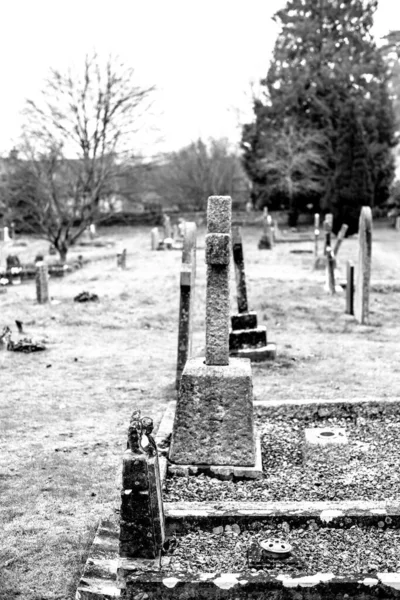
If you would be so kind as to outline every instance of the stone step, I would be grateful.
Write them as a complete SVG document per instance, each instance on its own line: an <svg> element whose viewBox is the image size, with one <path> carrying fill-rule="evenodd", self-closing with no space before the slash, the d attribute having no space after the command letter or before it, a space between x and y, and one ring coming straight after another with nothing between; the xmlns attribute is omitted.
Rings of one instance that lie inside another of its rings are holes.
<svg viewBox="0 0 400 600"><path fill-rule="evenodd" d="M247 329L231 331L229 337L229 345L230 351L233 351L245 348L256 348L268 345L267 344L267 331L265 326L258 326L257 328L251 329Z"/></svg>
<svg viewBox="0 0 400 600"><path fill-rule="evenodd" d="M231 316L231 324L232 330L237 331L237 330L256 329L257 327L257 313L252 311L253 312L239 313Z"/></svg>

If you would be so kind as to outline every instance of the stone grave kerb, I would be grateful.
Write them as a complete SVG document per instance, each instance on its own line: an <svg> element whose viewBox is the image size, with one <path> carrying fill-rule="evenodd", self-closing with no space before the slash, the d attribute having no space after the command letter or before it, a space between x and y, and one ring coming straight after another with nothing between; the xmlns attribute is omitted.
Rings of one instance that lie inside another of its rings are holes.
<svg viewBox="0 0 400 600"><path fill-rule="evenodd" d="M191 358L187 361L182 374L178 395L169 458L174 465L230 465L254 467L256 461L253 408L251 366L249 359L229 358L229 267L231 235L231 197L212 196L208 201L206 247L207 281L206 302L206 349L204 357Z"/></svg>

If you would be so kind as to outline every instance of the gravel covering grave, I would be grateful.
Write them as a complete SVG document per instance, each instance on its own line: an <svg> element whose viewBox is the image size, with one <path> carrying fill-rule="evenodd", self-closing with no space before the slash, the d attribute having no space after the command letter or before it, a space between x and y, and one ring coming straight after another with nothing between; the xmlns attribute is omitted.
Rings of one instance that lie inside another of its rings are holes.
<svg viewBox="0 0 400 600"><path fill-rule="evenodd" d="M284 523L273 528L262 527L255 522L253 531L241 531L238 525L215 528L212 533L198 530L177 539L167 568L175 572L180 571L196 574L203 572L237 572L249 569L247 559L247 549L251 541L277 537L289 542L293 547L292 557L287 561L272 561L261 569L250 569L252 572L263 571L271 575L285 574L310 575L319 572L329 572L340 576L362 573L373 575L379 572L393 572L400 571L400 556L398 552L400 541L400 530L387 528L351 526L347 529L341 529L325 527L319 529L313 520L306 529L290 529L289 523Z"/></svg>
<svg viewBox="0 0 400 600"><path fill-rule="evenodd" d="M271 501L372 500L376 501L398 499L400 463L400 421L397 415L380 415L373 418L357 417L333 417L316 421L273 415L257 425L262 434L262 447L264 478L253 481L222 481L202 475L189 477L175 476L167 479L164 501ZM349 461L344 464L314 464L310 467L303 464L302 449L305 427L345 427L349 441L348 452Z"/></svg>

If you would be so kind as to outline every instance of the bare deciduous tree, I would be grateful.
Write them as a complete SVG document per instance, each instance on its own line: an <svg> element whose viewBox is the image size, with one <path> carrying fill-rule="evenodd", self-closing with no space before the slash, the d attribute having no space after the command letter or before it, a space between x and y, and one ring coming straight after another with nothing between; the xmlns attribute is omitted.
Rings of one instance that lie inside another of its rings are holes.
<svg viewBox="0 0 400 600"><path fill-rule="evenodd" d="M116 174L121 167L125 156L133 155L135 134L143 123L142 119L149 106L153 87L146 88L136 85L134 70L125 66L115 58L109 58L104 65L96 54L92 56L86 56L81 74L52 70L38 102L31 100L27 101L26 118L21 149L24 159L19 161L19 169L23 169L25 182L30 181L28 194L14 185L13 196L18 218L29 216L28 223L55 246L64 262L70 244L74 243L88 225L98 218L101 200L115 192Z"/></svg>

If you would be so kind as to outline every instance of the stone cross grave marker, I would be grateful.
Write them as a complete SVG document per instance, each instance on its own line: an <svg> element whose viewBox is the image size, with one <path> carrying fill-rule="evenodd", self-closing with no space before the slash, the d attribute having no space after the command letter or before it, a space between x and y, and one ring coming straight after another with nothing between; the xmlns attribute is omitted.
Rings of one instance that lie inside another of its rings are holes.
<svg viewBox="0 0 400 600"><path fill-rule="evenodd" d="M241 233L239 226L232 226L232 247L235 271L236 287L237 294L238 312L241 313L248 313L248 308L247 293L245 275L245 271Z"/></svg>
<svg viewBox="0 0 400 600"><path fill-rule="evenodd" d="M38 262L36 265L36 291L37 303L42 304L47 303L49 299L48 284L48 269L47 265L42 262Z"/></svg>
<svg viewBox="0 0 400 600"><path fill-rule="evenodd" d="M123 459L121 500L120 523L120 544L119 553L121 557L132 558L156 558L159 554L165 540L163 504L157 447L152 436L153 424L152 419L140 417L140 411L135 411L131 418L128 434L128 448L124 454ZM145 448L142 444L144 434L149 442Z"/></svg>
<svg viewBox="0 0 400 600"><path fill-rule="evenodd" d="M359 249L357 277L355 292L354 314L357 321L362 324L367 323L369 315L369 300L371 272L372 244L372 214L370 206L362 206L359 221Z"/></svg>
<svg viewBox="0 0 400 600"><path fill-rule="evenodd" d="M231 197L212 196L208 199L206 247L207 281L206 304L206 348L205 357L192 358L187 361L183 372L179 389L169 457L172 463L184 465L224 465L255 466L255 448L251 368L250 361L236 358L229 359L229 274L231 215Z"/></svg>
<svg viewBox="0 0 400 600"><path fill-rule="evenodd" d="M185 222L183 230L183 241L182 262L180 276L180 295L179 318L178 347L176 382L176 388L179 388L182 372L187 360L191 353L192 322L193 318L194 290L196 266L196 224L193 222Z"/></svg>
<svg viewBox="0 0 400 600"><path fill-rule="evenodd" d="M208 232L206 236L206 253L207 275L206 302L206 365L229 365L229 315L230 310L229 295L229 275L231 220L231 197L210 197L208 205L207 220Z"/></svg>

